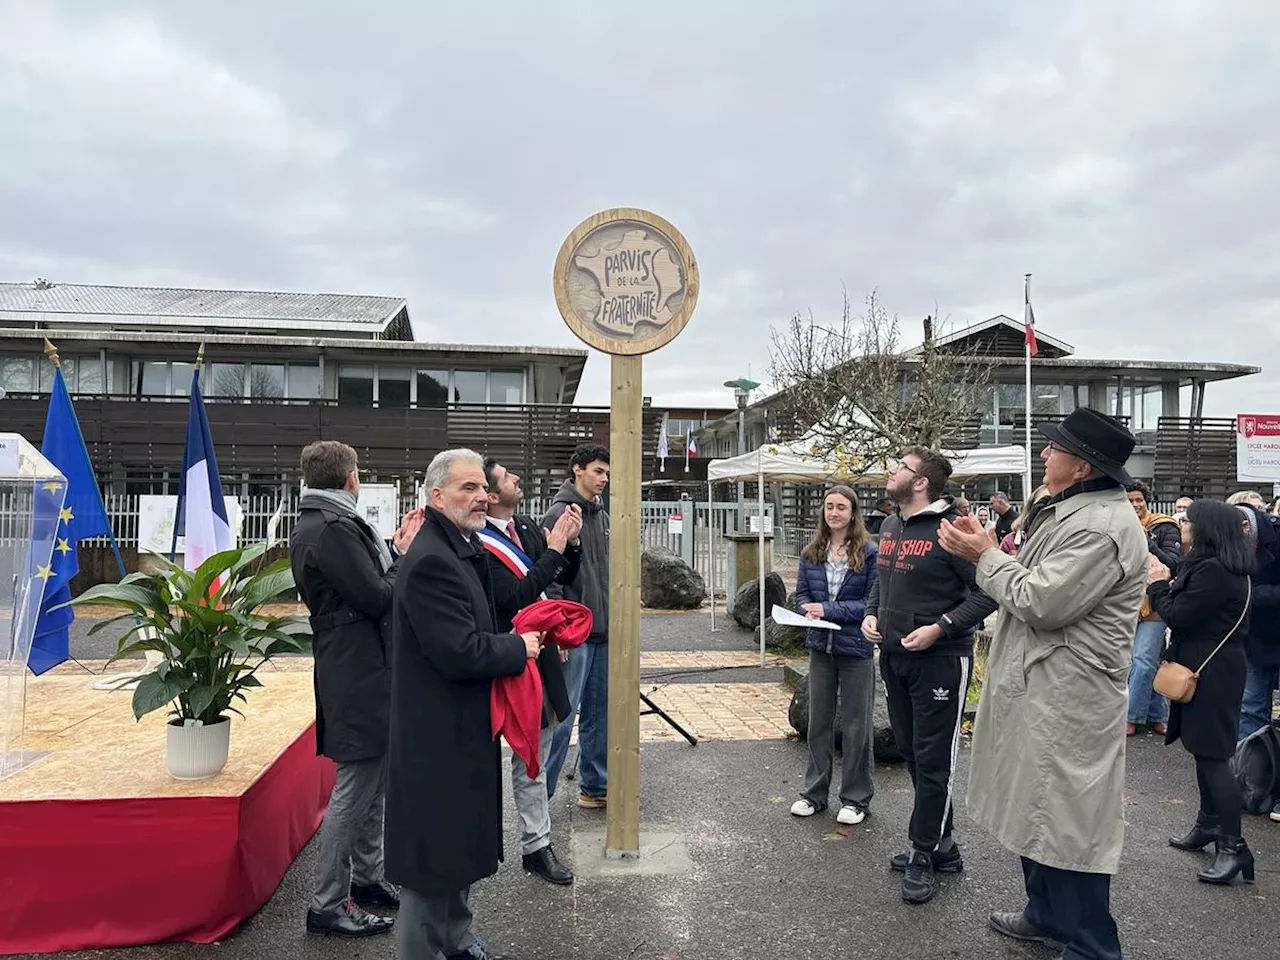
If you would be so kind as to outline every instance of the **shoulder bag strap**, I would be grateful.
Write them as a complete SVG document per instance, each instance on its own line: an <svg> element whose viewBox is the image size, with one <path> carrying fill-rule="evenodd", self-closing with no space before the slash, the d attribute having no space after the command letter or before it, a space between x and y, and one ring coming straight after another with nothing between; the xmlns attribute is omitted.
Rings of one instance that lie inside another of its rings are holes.
<svg viewBox="0 0 1280 960"><path fill-rule="evenodd" d="M1233 636L1240 626L1248 612L1251 606L1252 594L1252 583L1251 578L1247 580L1247 593L1246 602L1240 616L1235 625L1214 650L1206 659L1194 675L1198 678L1207 665L1227 641Z"/></svg>

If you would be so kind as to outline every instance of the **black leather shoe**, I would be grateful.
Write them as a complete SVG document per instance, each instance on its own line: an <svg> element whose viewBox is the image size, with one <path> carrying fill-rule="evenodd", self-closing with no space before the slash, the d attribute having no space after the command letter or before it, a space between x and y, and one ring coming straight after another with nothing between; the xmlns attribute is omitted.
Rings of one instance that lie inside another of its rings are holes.
<svg viewBox="0 0 1280 960"><path fill-rule="evenodd" d="M523 856L522 862L525 870L542 877L549 882L558 885L571 885L574 880L574 874L559 861L550 845L531 854Z"/></svg>
<svg viewBox="0 0 1280 960"><path fill-rule="evenodd" d="M947 852L935 851L931 854L932 862L934 871L940 873L958 873L963 871L964 863L958 845L953 845ZM900 873L905 872L911 853L907 851L893 856L890 861L891 869Z"/></svg>
<svg viewBox="0 0 1280 960"><path fill-rule="evenodd" d="M1004 936L1021 941L1041 943L1053 949L1064 950L1066 945L1034 926L1027 920L1024 911L1017 912L997 912L990 915L989 924L992 929Z"/></svg>
<svg viewBox="0 0 1280 960"><path fill-rule="evenodd" d="M1211 866L1198 873L1198 879L1203 882L1228 886L1239 874L1247 884L1255 881L1255 858L1242 837L1218 837L1215 860Z"/></svg>
<svg viewBox="0 0 1280 960"><path fill-rule="evenodd" d="M902 882L902 897L905 902L913 904L921 904L929 902L934 897L934 871L930 854L913 850L907 863Z"/></svg>
<svg viewBox="0 0 1280 960"><path fill-rule="evenodd" d="M351 884L350 897L359 905L363 907L374 907L386 909L398 909L400 905L399 889L383 880L372 884Z"/></svg>
<svg viewBox="0 0 1280 960"><path fill-rule="evenodd" d="M394 925L394 919L379 917L362 909L349 898L338 911L331 913L324 913L308 910L306 921L307 932L324 935L338 935L354 937L366 937L390 932Z"/></svg>
<svg viewBox="0 0 1280 960"><path fill-rule="evenodd" d="M1184 837L1169 837L1168 844L1172 847L1186 851L1199 851L1219 838L1220 834L1219 818L1199 813L1192 829Z"/></svg>

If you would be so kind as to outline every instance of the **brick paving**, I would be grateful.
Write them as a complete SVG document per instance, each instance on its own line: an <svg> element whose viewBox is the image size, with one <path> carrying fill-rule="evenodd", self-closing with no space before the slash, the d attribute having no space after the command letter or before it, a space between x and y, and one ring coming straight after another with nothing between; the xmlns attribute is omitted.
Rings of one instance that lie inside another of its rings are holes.
<svg viewBox="0 0 1280 960"><path fill-rule="evenodd" d="M642 690L659 706L703 741L736 741L785 739L792 733L786 714L793 693L781 683L682 683L656 687L642 682ZM642 717L641 742L676 741L683 739L657 716Z"/></svg>

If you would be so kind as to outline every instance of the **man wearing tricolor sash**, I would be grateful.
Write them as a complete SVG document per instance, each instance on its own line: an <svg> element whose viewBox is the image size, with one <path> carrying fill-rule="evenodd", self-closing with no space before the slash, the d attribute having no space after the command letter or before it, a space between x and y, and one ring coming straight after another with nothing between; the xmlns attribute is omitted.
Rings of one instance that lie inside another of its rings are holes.
<svg viewBox="0 0 1280 960"><path fill-rule="evenodd" d="M550 593L559 598L558 584L569 583L577 573L581 547L569 547L578 536L583 518L577 508L565 511L549 531L542 530L531 518L515 513L524 497L520 477L489 457L484 464L489 500L487 525L477 533L487 553L497 629L510 630L516 612ZM571 714L571 705L558 648L549 645L537 659L544 692L543 723L540 744L540 768L538 777L530 779L525 763L513 752L512 761L513 794L521 823L523 868L555 884L572 884L574 874L559 861L550 843L551 822L546 777L547 762L557 722Z"/></svg>

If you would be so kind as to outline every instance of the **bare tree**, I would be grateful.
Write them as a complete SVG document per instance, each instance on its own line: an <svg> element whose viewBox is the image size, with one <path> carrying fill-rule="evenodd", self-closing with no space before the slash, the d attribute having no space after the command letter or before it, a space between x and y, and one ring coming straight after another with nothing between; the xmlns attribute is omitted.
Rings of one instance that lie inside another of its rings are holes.
<svg viewBox="0 0 1280 960"><path fill-rule="evenodd" d="M772 329L771 374L779 393L771 404L786 435L803 441L814 455L832 459L851 474L885 464L911 445L922 445L939 449L963 444L972 432L991 382L991 363L984 357L953 344L941 346L933 317L923 318L921 347L905 352L900 343L901 330L898 318L888 314L873 291L867 298L864 314L854 316L846 292L839 324L823 327L811 317L794 316L784 330Z"/></svg>

